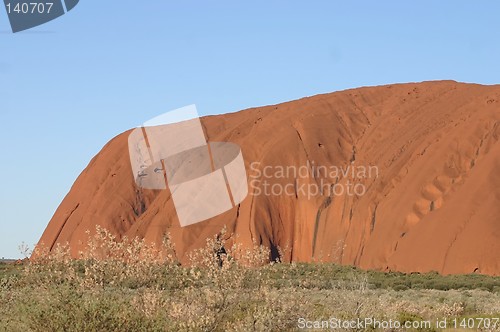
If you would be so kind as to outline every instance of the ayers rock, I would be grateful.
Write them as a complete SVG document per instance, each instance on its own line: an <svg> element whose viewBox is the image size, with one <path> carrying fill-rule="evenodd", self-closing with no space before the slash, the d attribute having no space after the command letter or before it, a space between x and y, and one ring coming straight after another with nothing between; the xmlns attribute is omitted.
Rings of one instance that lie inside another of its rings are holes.
<svg viewBox="0 0 500 332"><path fill-rule="evenodd" d="M56 243L69 243L73 256L86 247L86 231L101 225L119 236L140 237L159 244L166 231L171 234L180 260L186 261L189 250L204 245L206 237L215 235L226 224L228 239L248 245L253 242L270 246L275 257L278 248L285 248L283 259L287 261L329 261L386 271L420 272L435 271L446 274L465 273L500 274L500 85L489 86L441 81L360 88L310 97L277 105L254 108L230 114L204 117L202 122L208 141L233 142L241 145L249 181L268 165L274 177L267 179L272 185L294 183L291 193L279 195L256 195L256 181L249 188L249 195L239 206L207 221L181 228L168 190L156 191L137 188L132 175L127 144L129 132L125 132L110 141L79 176L43 233L40 242L52 249ZM377 166L378 176L364 177L351 174L334 178L323 172L311 172L297 179L274 176L279 166L307 167L307 165L343 167ZM348 184L362 184L367 191L362 195L325 192L308 197L300 185Z"/></svg>

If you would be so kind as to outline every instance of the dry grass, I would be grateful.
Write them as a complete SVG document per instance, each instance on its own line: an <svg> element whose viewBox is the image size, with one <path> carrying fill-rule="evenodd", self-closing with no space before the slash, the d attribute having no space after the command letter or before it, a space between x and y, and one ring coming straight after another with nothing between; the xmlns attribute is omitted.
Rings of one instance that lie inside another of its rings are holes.
<svg viewBox="0 0 500 332"><path fill-rule="evenodd" d="M298 319L302 317L311 320L328 319L332 317L346 319L370 317L402 321L450 317L500 317L500 298L498 278L457 277L448 279L435 275L387 275L328 264L283 264L269 261L269 249L258 246L248 250L236 245L227 248L220 235L208 240L205 247L191 253L191 264L183 267L177 262L173 245L167 236L160 249L137 239L117 239L104 229L97 228L96 235L92 237L80 259L70 259L68 247L60 246L51 252L39 248L36 256L17 273L11 271L0 279L0 330L13 331L280 331L297 330ZM429 282L447 286L451 290L421 289ZM467 279L476 282L479 289L463 286ZM393 279L393 287L383 281Z"/></svg>

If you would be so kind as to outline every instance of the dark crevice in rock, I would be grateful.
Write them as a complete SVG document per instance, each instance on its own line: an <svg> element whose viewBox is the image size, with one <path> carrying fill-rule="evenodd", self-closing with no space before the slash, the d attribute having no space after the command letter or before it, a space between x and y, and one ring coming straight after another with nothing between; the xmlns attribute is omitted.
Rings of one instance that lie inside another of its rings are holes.
<svg viewBox="0 0 500 332"><path fill-rule="evenodd" d="M77 203L75 207L69 212L67 217L65 218L63 223L58 232L53 242L50 247L50 251L52 251L60 236L60 235L64 228L67 222L71 217L75 211L76 211L80 204L81 203Z"/></svg>
<svg viewBox="0 0 500 332"><path fill-rule="evenodd" d="M370 225L370 235L373 231L376 223L376 214L378 206L379 205L376 205L374 210L372 214L372 217Z"/></svg>

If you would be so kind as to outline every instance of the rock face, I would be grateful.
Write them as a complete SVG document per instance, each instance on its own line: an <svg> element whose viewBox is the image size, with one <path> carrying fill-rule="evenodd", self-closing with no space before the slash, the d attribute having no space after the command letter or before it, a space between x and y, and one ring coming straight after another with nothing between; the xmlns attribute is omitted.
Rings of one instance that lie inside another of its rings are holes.
<svg viewBox="0 0 500 332"><path fill-rule="evenodd" d="M239 206L212 219L181 229L168 190L156 191L136 188L132 176L127 145L128 131L110 141L81 174L57 210L39 241L52 249L56 243L69 242L73 255L85 249L86 231L101 225L119 236L140 237L159 244L166 231L172 235L180 261L185 261L190 250L204 245L206 237L216 235L225 224L230 240L248 245L253 242L270 246L275 257L280 247L286 261L329 261L386 271L420 272L500 274L500 86L485 86L443 81L362 88L315 96L277 105L250 109L235 113L202 118L202 123L209 141L234 142L241 146L247 170L250 194Z"/></svg>

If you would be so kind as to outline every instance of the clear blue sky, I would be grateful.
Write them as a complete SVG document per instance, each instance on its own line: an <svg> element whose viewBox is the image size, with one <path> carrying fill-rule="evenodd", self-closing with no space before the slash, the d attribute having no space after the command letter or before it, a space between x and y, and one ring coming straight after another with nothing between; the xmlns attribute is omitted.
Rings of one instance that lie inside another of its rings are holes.
<svg viewBox="0 0 500 332"><path fill-rule="evenodd" d="M491 84L500 83L500 19L500 2L496 1L224 1L179 1L161 0L139 1L97 1L81 0L77 7L59 19L24 33L11 34L6 12L0 7L0 139L1 144L0 165L3 185L0 195L0 257L20 257L17 246L23 241L30 245L36 243L52 215L78 175L107 141L116 135L168 110L195 103L202 114L227 113L254 106L277 103L311 95L367 85L442 79Z"/></svg>

